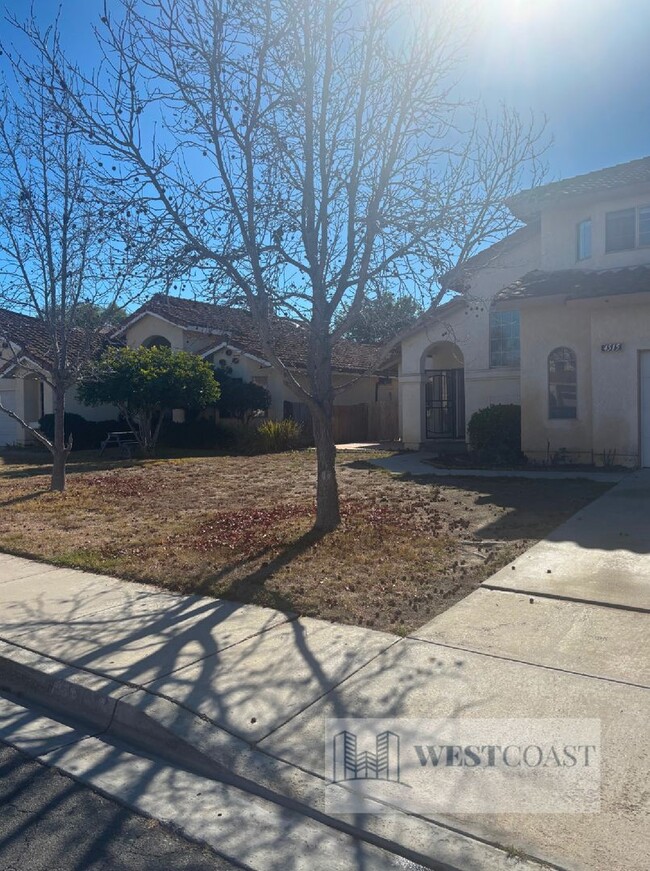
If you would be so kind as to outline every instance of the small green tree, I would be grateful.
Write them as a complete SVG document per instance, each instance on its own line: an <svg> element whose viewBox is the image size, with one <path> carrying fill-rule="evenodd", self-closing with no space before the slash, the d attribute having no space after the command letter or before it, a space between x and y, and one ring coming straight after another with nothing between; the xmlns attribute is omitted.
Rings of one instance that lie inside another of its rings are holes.
<svg viewBox="0 0 650 871"><path fill-rule="evenodd" d="M218 381L220 389L220 397L217 403L217 408L221 416L225 418L234 418L247 422L258 412L266 412L271 405L271 396L267 389L253 382L246 382L238 378L233 378L231 367L223 367L214 369L214 376Z"/></svg>
<svg viewBox="0 0 650 871"><path fill-rule="evenodd" d="M119 409L133 431L143 453L151 454L156 446L164 418L174 407L196 411L216 402L221 394L211 366L200 358L191 354L163 347L135 348L110 348L86 375L78 390L79 400L88 405L113 404Z"/></svg>

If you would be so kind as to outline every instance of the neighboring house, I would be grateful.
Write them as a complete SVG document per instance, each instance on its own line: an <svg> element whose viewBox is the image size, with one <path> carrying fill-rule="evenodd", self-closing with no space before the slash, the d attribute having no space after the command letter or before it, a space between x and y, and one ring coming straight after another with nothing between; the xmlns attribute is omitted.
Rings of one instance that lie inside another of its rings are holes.
<svg viewBox="0 0 650 871"><path fill-rule="evenodd" d="M306 406L265 358L252 318L245 310L156 294L110 334L111 341L132 347L162 345L200 355L216 367L228 366L235 378L254 382L268 389L271 396L270 418L280 420L288 417L307 423ZM333 349L334 384L350 386L336 397L334 420L335 439L340 442L396 439L398 429L396 363L375 367L380 353L376 347L340 339ZM6 347L0 350L0 400L30 424L52 410L51 390L38 375L48 369L47 338L43 325L36 319L0 309L0 336L7 336ZM279 317L273 324L274 343L278 354L299 382L304 381L308 333L298 322ZM117 417L117 410L109 407L92 408L79 404L74 387L67 395L67 410L93 420L111 419ZM30 440L20 426L0 412L0 445L23 444Z"/></svg>
<svg viewBox="0 0 650 871"><path fill-rule="evenodd" d="M16 413L29 424L36 424L43 415L53 412L53 396L51 388L42 379L51 370L50 343L46 327L39 319L3 309L0 313L0 402L7 408ZM69 336L68 356L71 367L78 367L95 354L102 340L95 335L79 329ZM101 420L117 417L115 408L104 406L89 408L80 404L76 398L76 391L73 387L68 392L66 399L68 412L80 414L90 420ZM0 445L22 445L30 441L22 426L0 411Z"/></svg>
<svg viewBox="0 0 650 871"><path fill-rule="evenodd" d="M448 274L446 284L458 296L422 318L402 341L399 374L401 436L407 448L456 448L465 444L467 423L474 411L496 403L521 403L522 413L522 448L532 460L563 458L575 461L650 466L650 157L518 193L507 202L510 210L525 226Z"/></svg>
<svg viewBox="0 0 650 871"><path fill-rule="evenodd" d="M290 417L305 422L307 417L306 406L285 382L281 374L267 360L251 315L242 309L156 294L128 318L113 335L113 339L124 341L128 347L163 345L199 355L216 367L227 366L232 370L233 377L254 382L266 388L271 395L270 418L280 420ZM336 397L334 419L335 439L342 442L395 439L398 431L396 366L394 362L375 371L379 353L377 347L340 339L333 348L334 386L351 385ZM308 338L307 330L298 322L285 318L277 318L272 325L273 340L276 353L299 383L304 383Z"/></svg>

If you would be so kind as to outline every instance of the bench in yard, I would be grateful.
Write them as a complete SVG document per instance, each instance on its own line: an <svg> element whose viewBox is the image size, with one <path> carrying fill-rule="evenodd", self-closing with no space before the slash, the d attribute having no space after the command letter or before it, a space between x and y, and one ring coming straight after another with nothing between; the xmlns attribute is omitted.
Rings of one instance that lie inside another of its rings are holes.
<svg viewBox="0 0 650 871"><path fill-rule="evenodd" d="M108 432L107 438L102 441L100 447L100 457L107 448L116 447L122 455L130 459L132 455L133 448L139 446L134 433L130 431L116 432Z"/></svg>

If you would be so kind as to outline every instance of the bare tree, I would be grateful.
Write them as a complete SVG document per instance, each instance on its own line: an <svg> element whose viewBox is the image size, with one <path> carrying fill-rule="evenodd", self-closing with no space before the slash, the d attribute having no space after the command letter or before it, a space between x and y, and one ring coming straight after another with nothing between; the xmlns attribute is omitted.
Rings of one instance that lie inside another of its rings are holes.
<svg viewBox="0 0 650 871"><path fill-rule="evenodd" d="M65 393L78 381L81 370L103 342L96 323L87 318L89 308L112 311L124 299L142 292L144 284L135 267L149 240L138 228L137 210L127 205L121 191L92 159L60 93L53 99L60 82L56 71L62 60L56 33L53 29L43 36L52 56L33 65L19 55L5 51L11 78L4 83L0 113L0 303L6 311L0 314L0 335L5 345L4 360L18 378L33 372L52 389L55 422L54 437L51 441L14 411L0 405L0 410L14 419L53 455L51 490L64 490L66 461L72 445L64 436ZM20 345L15 335L27 333L29 349ZM20 314L36 319L32 322L20 318Z"/></svg>
<svg viewBox="0 0 650 871"><path fill-rule="evenodd" d="M140 196L150 215L167 220L168 258L199 271L207 287L230 287L246 299L268 356L311 411L317 455L317 528L326 532L340 523L331 412L337 390L332 379L332 349L358 316L364 301L385 287L440 297L435 280L456 261L508 228L510 220L502 200L536 173L541 131L506 110L488 124L453 96L453 75L460 45L454 21L412 20L394 0L123 0L118 18L106 7L97 34L104 62L93 76L61 69L61 95L68 103L70 74L84 83L73 95L74 117L82 130L124 166L123 183ZM300 319L309 335L306 380L296 379L288 370L273 325L279 314Z"/></svg>

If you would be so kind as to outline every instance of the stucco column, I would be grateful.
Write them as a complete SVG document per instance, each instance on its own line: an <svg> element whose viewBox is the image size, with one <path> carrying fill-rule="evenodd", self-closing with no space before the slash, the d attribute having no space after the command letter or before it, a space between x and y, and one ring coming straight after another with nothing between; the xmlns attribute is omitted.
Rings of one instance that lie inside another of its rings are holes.
<svg viewBox="0 0 650 871"><path fill-rule="evenodd" d="M419 450L422 440L422 392L423 376L420 372L412 374L402 374L399 378L399 388L401 399L400 413L401 417L400 424L403 446L408 450Z"/></svg>

